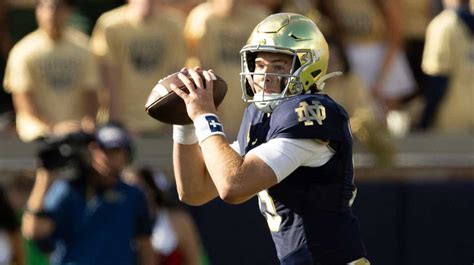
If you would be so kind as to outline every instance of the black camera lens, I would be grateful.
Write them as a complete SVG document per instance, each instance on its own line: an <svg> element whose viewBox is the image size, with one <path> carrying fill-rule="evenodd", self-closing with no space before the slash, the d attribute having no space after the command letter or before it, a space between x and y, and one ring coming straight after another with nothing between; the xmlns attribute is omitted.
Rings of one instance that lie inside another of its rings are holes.
<svg viewBox="0 0 474 265"><path fill-rule="evenodd" d="M55 136L43 139L42 140L37 154L39 166L51 170L62 169L71 166L76 166L80 161L84 160L81 156L83 152L80 151L85 148L90 141L91 136L84 133L74 133L61 137Z"/></svg>
<svg viewBox="0 0 474 265"><path fill-rule="evenodd" d="M62 168L67 166L72 156L72 146L65 144L61 144L59 145L55 145L47 147L39 151L38 158L39 158L40 166L50 170Z"/></svg>

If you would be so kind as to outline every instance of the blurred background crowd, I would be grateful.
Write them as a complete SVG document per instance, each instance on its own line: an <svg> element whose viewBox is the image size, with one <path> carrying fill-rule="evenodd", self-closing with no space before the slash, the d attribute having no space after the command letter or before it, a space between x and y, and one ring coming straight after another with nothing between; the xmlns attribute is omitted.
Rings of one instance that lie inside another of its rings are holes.
<svg viewBox="0 0 474 265"><path fill-rule="evenodd" d="M403 182L410 176L445 180L460 176L469 193L473 194L474 166L474 3L468 0L169 0L0 0L0 143L0 264L49 264L49 258L21 230L21 218L35 181L36 146L52 136L68 135L80 130L94 134L97 126L111 121L120 123L137 143L135 164L125 168L122 181L141 188L164 219L158 218L151 234L153 249L166 265L203 264L235 264L230 261L222 263L211 248L216 246L206 235L208 227L203 212L180 204L175 198L171 160L171 127L150 118L143 109L149 93L159 79L186 66L211 68L228 83L229 91L218 111L230 141L235 139L245 104L241 99L240 76L240 51L250 33L258 22L271 13L284 12L300 13L314 19L330 43L330 71L342 71L344 75L327 83L324 91L343 105L349 113L357 152L368 155L356 157L357 173L379 180L385 176ZM433 158L423 173L417 172L415 158L401 155L406 150L431 155L445 151L463 154L454 157L449 154ZM410 264L410 255L403 251L403 237L393 264ZM245 265L275 263L268 263L248 261ZM474 253L473 244L467 253ZM367 245L371 254L370 239ZM473 195L467 197L473 203Z"/></svg>

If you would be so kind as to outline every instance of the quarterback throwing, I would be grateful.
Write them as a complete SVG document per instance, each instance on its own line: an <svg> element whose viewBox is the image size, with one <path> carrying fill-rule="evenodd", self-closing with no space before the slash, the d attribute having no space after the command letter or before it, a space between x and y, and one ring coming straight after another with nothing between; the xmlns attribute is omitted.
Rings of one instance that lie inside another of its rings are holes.
<svg viewBox="0 0 474 265"><path fill-rule="evenodd" d="M174 147L173 158L176 181L180 199L189 204L200 205L218 197L229 203L241 203L258 194L261 212L266 217L281 264L370 264L366 258L366 251L360 235L358 220L352 212L351 206L356 194L356 188L353 181L352 140L348 116L345 110L328 96L321 93L326 79L338 74L327 74L329 52L327 42L315 23L302 15L287 13L270 15L257 25L241 52L242 71L240 75L244 101L249 103L244 114L237 140L233 144L228 143L213 100L212 81L215 77L212 70L203 71L204 80L194 69L185 69L178 75L189 91L189 95L171 84L176 94L184 100L189 117L194 121L192 125L175 125L173 131Z"/></svg>

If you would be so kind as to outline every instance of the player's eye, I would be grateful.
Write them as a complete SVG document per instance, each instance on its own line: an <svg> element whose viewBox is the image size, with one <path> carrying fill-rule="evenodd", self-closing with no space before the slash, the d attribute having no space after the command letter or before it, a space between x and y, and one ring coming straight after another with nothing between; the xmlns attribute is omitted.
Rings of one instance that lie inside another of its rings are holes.
<svg viewBox="0 0 474 265"><path fill-rule="evenodd" d="M272 67L273 68L273 72L278 73L288 73L289 71L287 67L283 64L277 64Z"/></svg>
<svg viewBox="0 0 474 265"><path fill-rule="evenodd" d="M257 72L259 72L265 69L265 64L263 63L256 63L256 67L255 67Z"/></svg>
<svg viewBox="0 0 474 265"><path fill-rule="evenodd" d="M284 69L284 67L280 65L276 65L275 67L274 65L274 70L277 72L282 72Z"/></svg>

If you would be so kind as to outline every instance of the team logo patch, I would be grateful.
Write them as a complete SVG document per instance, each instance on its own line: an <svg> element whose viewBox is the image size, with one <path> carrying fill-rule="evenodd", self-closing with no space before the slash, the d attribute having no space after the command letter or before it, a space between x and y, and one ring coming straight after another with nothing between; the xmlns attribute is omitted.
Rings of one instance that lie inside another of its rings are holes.
<svg viewBox="0 0 474 265"><path fill-rule="evenodd" d="M221 123L219 121L217 117L213 116L205 116L206 121L207 120L209 127L210 131L213 132L223 132L223 128Z"/></svg>
<svg viewBox="0 0 474 265"><path fill-rule="evenodd" d="M324 106L318 101L314 101L313 100L311 104L309 104L305 101L301 101L303 102L300 102L299 107L295 108L295 112L297 113L299 122L304 122L304 126L309 126L314 125L314 121L316 121L320 126L324 122L322 121L326 119L326 111Z"/></svg>

